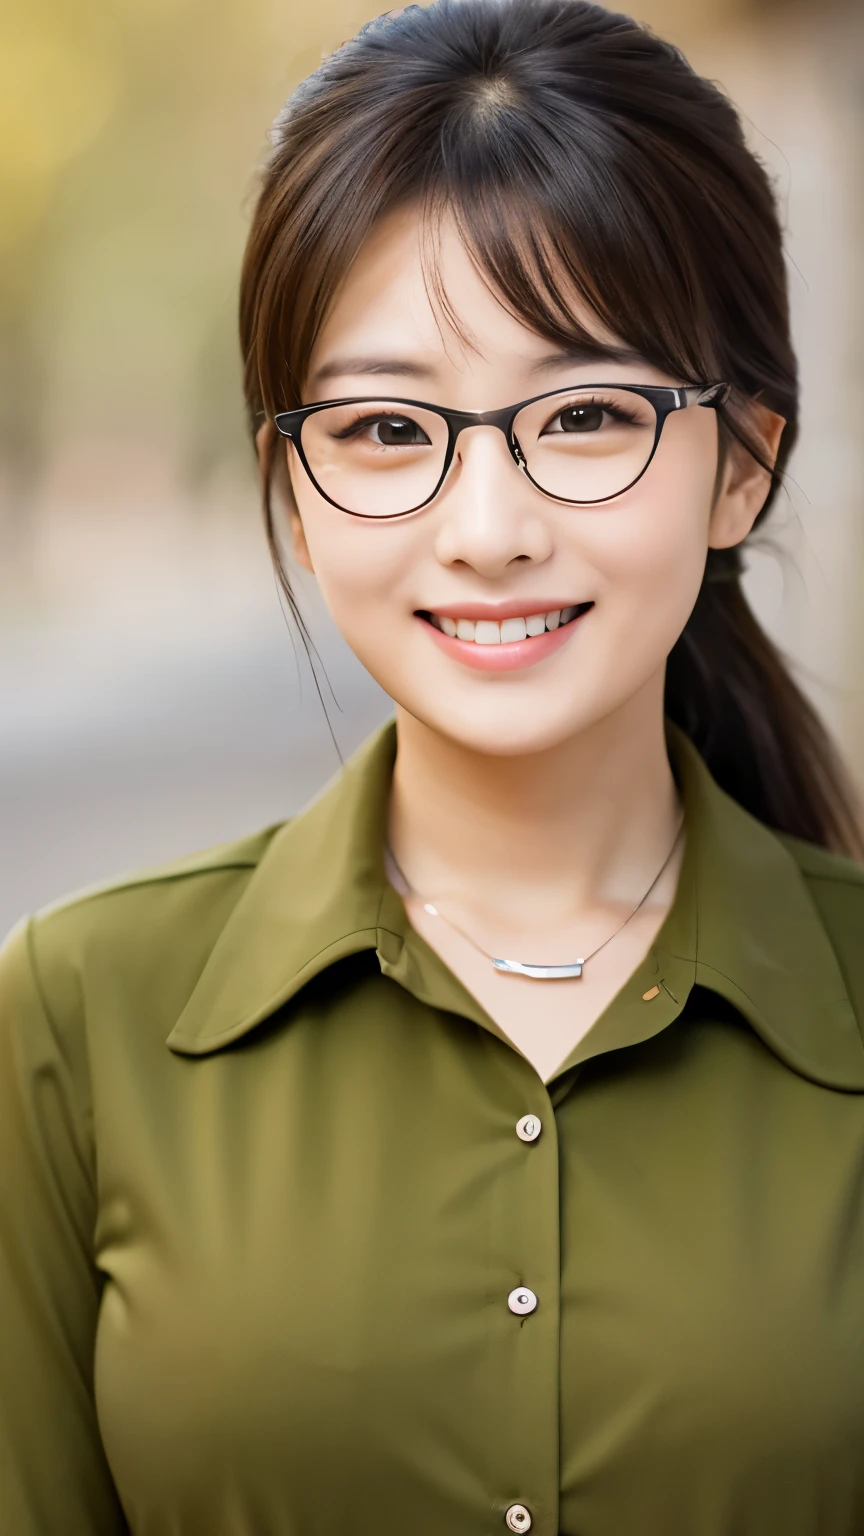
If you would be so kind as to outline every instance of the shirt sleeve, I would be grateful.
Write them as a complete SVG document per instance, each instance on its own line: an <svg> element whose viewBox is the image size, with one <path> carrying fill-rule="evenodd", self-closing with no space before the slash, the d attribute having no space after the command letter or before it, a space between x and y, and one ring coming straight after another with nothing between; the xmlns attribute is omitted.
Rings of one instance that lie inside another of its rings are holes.
<svg viewBox="0 0 864 1536"><path fill-rule="evenodd" d="M34 970L32 922L19 924L0 951L0 1377L0 1530L7 1536L114 1536L129 1531L105 1458L97 1422L93 1386L93 1357L101 1284L93 1255L96 1194L84 1027L60 1026L49 1014Z"/></svg>

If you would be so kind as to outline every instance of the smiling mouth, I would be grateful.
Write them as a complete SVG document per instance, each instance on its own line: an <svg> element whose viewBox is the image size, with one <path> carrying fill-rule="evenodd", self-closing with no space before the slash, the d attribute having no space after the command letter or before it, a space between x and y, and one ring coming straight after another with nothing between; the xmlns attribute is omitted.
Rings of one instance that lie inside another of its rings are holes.
<svg viewBox="0 0 864 1536"><path fill-rule="evenodd" d="M493 646L517 643L554 631L571 623L595 605L589 601L559 609L496 621L492 620L453 619L447 615L418 610L418 616L449 637L483 646Z"/></svg>

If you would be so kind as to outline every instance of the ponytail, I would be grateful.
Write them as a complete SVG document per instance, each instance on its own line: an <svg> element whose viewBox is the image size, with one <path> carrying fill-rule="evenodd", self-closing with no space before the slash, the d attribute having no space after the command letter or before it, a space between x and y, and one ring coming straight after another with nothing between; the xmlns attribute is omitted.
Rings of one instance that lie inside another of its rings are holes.
<svg viewBox="0 0 864 1536"><path fill-rule="evenodd" d="M693 742L717 783L755 817L772 828L836 852L861 858L864 853L852 787L834 746L818 716L793 679L776 647L761 628L740 586L741 557L738 549L710 551L704 579L693 613L667 662L665 713Z"/></svg>

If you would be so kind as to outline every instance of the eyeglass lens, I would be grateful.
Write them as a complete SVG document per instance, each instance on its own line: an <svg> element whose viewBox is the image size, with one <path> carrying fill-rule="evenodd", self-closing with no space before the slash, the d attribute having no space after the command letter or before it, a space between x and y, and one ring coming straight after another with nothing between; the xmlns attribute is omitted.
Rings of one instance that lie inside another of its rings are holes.
<svg viewBox="0 0 864 1536"><path fill-rule="evenodd" d="M345 510L367 516L394 516L424 504L432 495L443 471L449 441L446 420L432 411L383 399L329 407L306 418L301 441L313 478L328 497ZM525 405L514 420L513 433L532 481L548 495L570 501L597 501L617 495L639 477L648 462L655 439L656 412L649 401L631 391L616 389L570 389Z"/></svg>

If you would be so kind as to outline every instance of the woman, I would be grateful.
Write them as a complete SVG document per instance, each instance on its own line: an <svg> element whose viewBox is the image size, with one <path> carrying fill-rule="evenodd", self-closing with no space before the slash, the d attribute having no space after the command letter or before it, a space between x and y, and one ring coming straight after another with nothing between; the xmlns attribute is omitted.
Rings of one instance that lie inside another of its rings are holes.
<svg viewBox="0 0 864 1536"><path fill-rule="evenodd" d="M50 909L12 934L2 960L2 1530L10 1536L349 1536L470 1536L505 1531L570 1536L850 1536L864 1529L864 887L849 796L824 734L747 608L739 583L741 544L772 503L798 424L779 223L770 186L728 102L673 49L630 20L578 0L442 0L381 18L331 57L296 94L277 123L242 272L241 335L272 548L285 528L354 651L396 702L396 717L293 822Z"/></svg>

